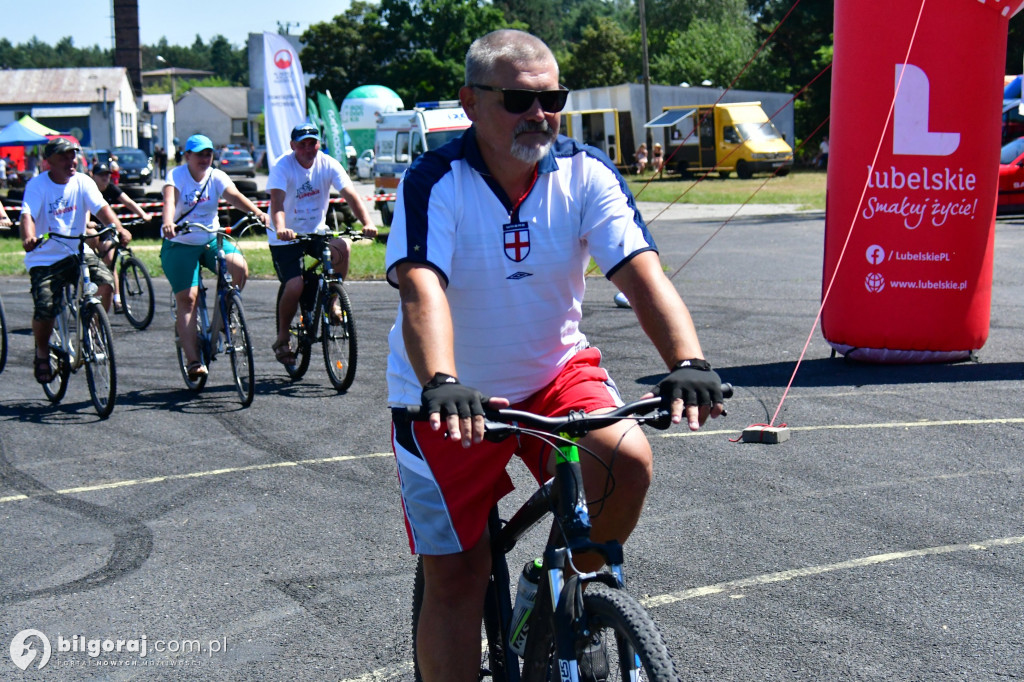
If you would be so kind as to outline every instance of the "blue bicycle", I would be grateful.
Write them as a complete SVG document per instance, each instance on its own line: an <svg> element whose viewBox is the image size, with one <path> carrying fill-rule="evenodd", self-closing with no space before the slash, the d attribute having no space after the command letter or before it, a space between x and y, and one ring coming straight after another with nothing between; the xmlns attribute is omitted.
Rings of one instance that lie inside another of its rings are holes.
<svg viewBox="0 0 1024 682"><path fill-rule="evenodd" d="M253 214L247 214L230 227L210 227L197 223L187 222L176 226L177 235L199 230L216 235L216 271L217 281L214 307L211 316L206 299L207 288L201 279L196 304L197 336L202 361L208 368L220 352L226 352L231 364L236 389L243 407L250 405L253 399L255 385L253 348L242 304L241 293L228 270L223 243L224 238L237 238L250 228L262 224ZM188 389L199 393L206 386L208 374L190 377L189 367L176 326L175 341L180 371ZM171 302L173 315L176 321L176 303L172 293Z"/></svg>

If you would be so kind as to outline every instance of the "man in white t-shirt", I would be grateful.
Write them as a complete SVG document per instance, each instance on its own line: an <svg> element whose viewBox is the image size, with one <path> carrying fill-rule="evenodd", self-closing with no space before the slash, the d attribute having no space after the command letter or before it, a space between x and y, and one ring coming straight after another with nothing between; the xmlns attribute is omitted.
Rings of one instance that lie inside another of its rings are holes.
<svg viewBox="0 0 1024 682"><path fill-rule="evenodd" d="M44 156L49 166L49 171L31 179L26 186L22 206L21 233L25 255L25 266L30 276L34 307L32 329L35 342L35 378L41 383L50 383L53 377L49 359L49 341L56 315L61 306L65 284L78 278L78 242L55 238L43 241L39 237L47 233L68 236L79 236L85 233L89 213L95 214L104 225L116 224L122 244L127 245L131 238L101 194L96 184L89 176L76 173L76 156L79 148L66 138L56 138L45 146ZM110 272L93 252L87 249L83 255L89 266L91 280L98 285L98 292L105 308L109 311L111 300L113 279Z"/></svg>
<svg viewBox="0 0 1024 682"><path fill-rule="evenodd" d="M325 221L331 187L337 188L363 226L363 235L372 237L378 234L369 213L355 189L347 173L338 161L320 151L320 137L318 129L310 123L303 123L293 129L291 136L291 152L277 161L269 175L267 187L270 193L270 214L274 230L268 230L268 238L275 269L284 289L278 304L278 336L273 346L276 358L285 365L295 364L295 354L289 346L289 324L295 314L303 289L302 266L309 242L294 242L296 234L324 233L327 227ZM333 270L343 278L347 276L350 247L347 241L339 238L330 241ZM336 306L341 305L335 301L327 303Z"/></svg>

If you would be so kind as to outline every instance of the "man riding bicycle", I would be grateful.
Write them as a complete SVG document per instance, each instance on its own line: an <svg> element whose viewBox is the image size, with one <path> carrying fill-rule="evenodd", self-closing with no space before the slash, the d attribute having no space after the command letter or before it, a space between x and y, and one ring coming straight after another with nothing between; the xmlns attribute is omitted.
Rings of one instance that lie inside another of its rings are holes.
<svg viewBox="0 0 1024 682"><path fill-rule="evenodd" d="M363 235L370 237L377 235L377 229L346 171L338 161L320 151L320 133L314 125L304 122L291 131L291 152L280 158L271 169L266 185L270 193L270 215L274 229L267 234L276 274L285 287L278 303L278 336L272 347L279 362L286 365L295 364L295 355L289 347L289 322L294 317L303 289L303 259L306 254L319 255L319 246L293 241L297 234L323 233L327 229L325 220L329 202L329 193L332 186L338 190L363 226ZM333 270L343 278L347 277L350 247L346 240L339 238L329 242ZM338 301L329 301L329 314L340 316Z"/></svg>
<svg viewBox="0 0 1024 682"><path fill-rule="evenodd" d="M67 236L79 236L85 233L89 213L96 215L104 225L116 224L122 245L126 245L131 238L101 194L95 182L86 175L76 173L76 157L80 149L66 138L56 138L45 145L44 156L49 165L49 171L33 178L26 185L22 207L21 234L25 255L25 266L30 275L34 309L32 327L35 343L34 374L37 381L45 385L53 381L49 357L49 342L55 318L61 307L64 289L67 284L76 281L79 273L77 250L73 252L60 240L48 240L42 244L37 237L49 232ZM113 276L94 253L86 250L84 257L89 267L91 280L98 285L98 292L105 309L109 312L113 288Z"/></svg>
<svg viewBox="0 0 1024 682"><path fill-rule="evenodd" d="M140 206L111 181L111 174L110 167L105 163L98 163L93 165L90 173L107 204L121 204L148 224L152 219L152 215ZM114 279L113 286L113 304L115 313L122 313L122 307L118 283L118 274L114 267L114 245L108 241L104 241L98 244L90 244L100 256L105 264L111 272ZM97 229L101 226L90 220L89 229Z"/></svg>
<svg viewBox="0 0 1024 682"><path fill-rule="evenodd" d="M418 663L424 680L475 680L478 672L481 620L490 560L486 523L489 509L512 488L504 465L517 453L539 479L548 477L551 450L537 446L518 450L513 438L499 443L483 442L483 405L562 415L573 409L602 413L622 404L618 391L580 329L586 269L592 257L629 300L670 373L654 389L670 407L673 424L685 419L691 431L723 411L720 379L705 361L689 311L662 270L656 247L621 176L603 153L557 134L568 91L559 85L559 68L549 48L540 39L521 31L499 30L474 41L467 54L465 83L458 95L473 126L459 138L418 158L401 181L387 251L387 277L400 293L399 315L389 337L388 383L391 406L423 404L430 414L428 423L409 423L395 410L393 440L411 549L423 556L425 589L417 641ZM587 434L580 442L601 457L603 464L583 457L584 484L592 497L604 488L608 468L617 483L593 521L593 541L626 540L639 518L652 472L652 449L641 431L622 423ZM583 570L597 569L600 559L585 556L575 564Z"/></svg>

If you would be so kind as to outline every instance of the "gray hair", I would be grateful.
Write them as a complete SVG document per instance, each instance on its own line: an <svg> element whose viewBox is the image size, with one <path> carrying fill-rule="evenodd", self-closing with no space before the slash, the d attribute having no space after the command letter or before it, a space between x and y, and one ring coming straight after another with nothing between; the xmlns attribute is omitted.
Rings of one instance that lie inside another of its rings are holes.
<svg viewBox="0 0 1024 682"><path fill-rule="evenodd" d="M471 45L466 55L465 74L465 84L486 84L488 77L495 69L499 62L514 64L527 64L545 61L550 61L557 66L557 62L549 47L540 39L533 35L522 31L511 29L499 29L476 39Z"/></svg>

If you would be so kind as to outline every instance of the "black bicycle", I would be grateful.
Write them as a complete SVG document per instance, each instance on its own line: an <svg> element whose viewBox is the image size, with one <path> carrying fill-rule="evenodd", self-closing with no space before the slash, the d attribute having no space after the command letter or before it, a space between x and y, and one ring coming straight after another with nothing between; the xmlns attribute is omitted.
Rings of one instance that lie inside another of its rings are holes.
<svg viewBox="0 0 1024 682"><path fill-rule="evenodd" d="M107 226L95 234L76 236L64 236L50 231L40 239L56 238L79 242L75 253L79 267L79 277L65 287L63 304L55 319L49 343L49 353L51 381L42 387L50 402L59 403L66 393L70 374L84 366L93 405L101 418L107 418L113 411L116 401L116 364L110 325L101 301L96 297L97 285L91 281L89 270L84 258L85 241L114 232L114 226Z"/></svg>
<svg viewBox="0 0 1024 682"><path fill-rule="evenodd" d="M289 349L294 354L295 363L283 365L290 378L294 380L302 379L309 366L312 346L318 342L322 344L324 362L330 382L338 392L346 391L353 383L356 371L358 350L356 331L351 303L342 279L333 269L329 244L332 239L346 237L356 241L363 238L360 232L348 230L314 234L298 234L294 241L314 244L312 262L303 272L304 287L299 306L289 326ZM277 295L278 307L285 289L282 282Z"/></svg>
<svg viewBox="0 0 1024 682"><path fill-rule="evenodd" d="M4 370L7 358L8 338L8 334L4 309L3 302L0 298L0 373Z"/></svg>
<svg viewBox="0 0 1024 682"><path fill-rule="evenodd" d="M0 298L0 373L4 370L7 358L8 338L8 332L2 298ZM4 231L10 228L0 226L0 231Z"/></svg>
<svg viewBox="0 0 1024 682"><path fill-rule="evenodd" d="M503 682L540 682L590 679L671 682L679 679L659 630L641 605L625 591L622 546L617 542L595 543L590 540L590 520L582 484L578 439L592 431L625 419L640 424L666 424L670 417L657 397L634 402L608 413L587 415L579 412L555 418L510 409L487 410L485 438L497 442L512 436L537 438L556 450L555 476L542 485L508 521L502 520L496 506L489 516L492 566L485 604L484 627L487 642L480 676ZM535 601L524 622L514 622L507 554L549 511L555 516L539 566ZM598 573L580 574L572 569L574 553L599 552L608 568ZM424 591L423 563L420 557L415 575L412 620L415 661L417 629ZM428 416L418 406L396 411L397 419L425 420ZM722 394L730 398L733 388L725 383ZM421 679L417 663L415 677Z"/></svg>
<svg viewBox="0 0 1024 682"><path fill-rule="evenodd" d="M242 305L241 293L228 270L223 243L224 238L237 238L250 228L263 224L252 214L246 214L230 227L210 227L197 223L186 222L175 227L178 235L197 230L216 235L216 295L212 318L207 308L206 287L200 278L199 291L195 307L198 343L202 362L209 367L220 352L226 352L230 360L236 389L244 408L253 401L255 384L253 348ZM203 391L209 374L202 374L195 378L190 377L188 360L181 345L175 323L175 339L179 368L187 387L194 392ZM172 310L176 320L176 304L173 293L171 297Z"/></svg>
<svg viewBox="0 0 1024 682"><path fill-rule="evenodd" d="M128 321L135 329L143 330L148 327L154 317L155 300L151 277L144 263L135 256L130 246L121 247L119 240L113 248L112 270L117 272L119 293L122 303L123 313ZM138 219L121 223L127 229L143 225L145 221Z"/></svg>

